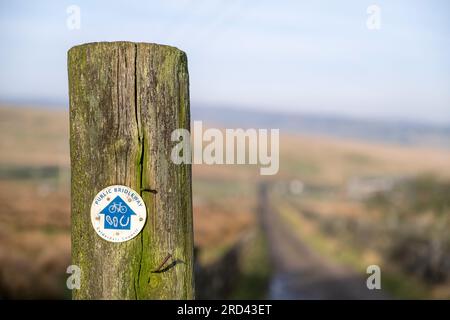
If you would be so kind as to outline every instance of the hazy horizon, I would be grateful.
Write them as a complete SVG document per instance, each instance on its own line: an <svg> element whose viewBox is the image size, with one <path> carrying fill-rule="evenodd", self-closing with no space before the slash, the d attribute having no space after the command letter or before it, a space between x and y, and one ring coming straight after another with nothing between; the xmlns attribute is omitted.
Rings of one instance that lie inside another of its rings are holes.
<svg viewBox="0 0 450 320"><path fill-rule="evenodd" d="M450 122L425 121L418 119L413 119L389 117L390 118L359 115L354 115L335 112L330 112L326 113L322 112L282 109L275 110L268 108L258 108L258 106L247 106L243 107L238 105L207 104L191 103L191 121L203 120L198 116L198 112L205 111L217 113L214 118L219 118L225 112L227 116L238 118L240 114L251 114L270 117L274 115L279 118L285 118L290 116L312 118L316 120L329 120L339 122L351 122L363 124L368 123L383 125L398 125L400 131L401 127L408 126L440 130L450 130ZM43 109L46 110L69 111L68 103L54 101L24 100L16 100L0 100L0 107Z"/></svg>

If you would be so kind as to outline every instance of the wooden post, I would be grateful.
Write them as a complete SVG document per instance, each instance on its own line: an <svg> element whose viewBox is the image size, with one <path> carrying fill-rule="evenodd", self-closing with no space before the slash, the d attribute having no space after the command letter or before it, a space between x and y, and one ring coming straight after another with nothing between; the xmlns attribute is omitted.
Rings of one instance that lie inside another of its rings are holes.
<svg viewBox="0 0 450 320"><path fill-rule="evenodd" d="M193 278L193 244L191 166L186 164L176 165L171 160L171 132L178 128L190 129L188 71L186 54L174 47L152 44L123 42L101 43L82 44L71 48L68 53L68 64L70 108L71 198L72 240L72 262L81 268L81 288L73 291L73 299L194 299ZM95 195L104 187L116 184L125 185L139 192L144 200L147 210L147 221L141 233L129 241L118 243L108 242L99 237L92 226L90 218L90 207ZM168 254L172 254L163 272L154 272Z"/></svg>

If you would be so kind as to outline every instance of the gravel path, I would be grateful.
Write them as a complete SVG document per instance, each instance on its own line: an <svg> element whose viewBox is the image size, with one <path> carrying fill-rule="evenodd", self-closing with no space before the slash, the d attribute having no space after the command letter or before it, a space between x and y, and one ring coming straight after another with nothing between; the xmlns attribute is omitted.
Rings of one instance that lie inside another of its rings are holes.
<svg viewBox="0 0 450 320"><path fill-rule="evenodd" d="M366 278L344 267L332 263L312 250L296 237L289 226L284 223L276 212L270 205L267 194L267 186L262 184L259 191L260 205L259 209L262 225L268 237L270 254L274 268L274 272L269 291L268 299L385 299L389 296L381 290L369 290L366 285Z"/></svg>

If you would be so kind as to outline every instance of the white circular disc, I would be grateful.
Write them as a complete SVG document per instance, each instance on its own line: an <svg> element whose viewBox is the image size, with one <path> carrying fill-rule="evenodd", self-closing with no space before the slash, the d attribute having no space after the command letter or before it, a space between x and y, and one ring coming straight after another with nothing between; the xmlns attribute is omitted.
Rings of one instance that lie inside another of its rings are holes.
<svg viewBox="0 0 450 320"><path fill-rule="evenodd" d="M113 185L105 188L96 195L91 206L91 220L93 227L99 236L104 239L111 242L122 242L130 240L140 233L145 224L147 215L144 201L136 191L126 186L120 185Z"/></svg>

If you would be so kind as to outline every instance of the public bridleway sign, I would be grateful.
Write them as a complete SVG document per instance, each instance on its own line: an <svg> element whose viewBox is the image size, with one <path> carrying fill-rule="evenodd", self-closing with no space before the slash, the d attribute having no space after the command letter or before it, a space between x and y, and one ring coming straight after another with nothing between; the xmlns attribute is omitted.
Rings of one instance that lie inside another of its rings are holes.
<svg viewBox="0 0 450 320"><path fill-rule="evenodd" d="M147 214L145 204L138 192L128 187L121 185L113 185L105 188L96 195L91 206L91 218L92 224L97 234L102 238L111 242L122 242L130 240L140 233L145 223Z"/></svg>

